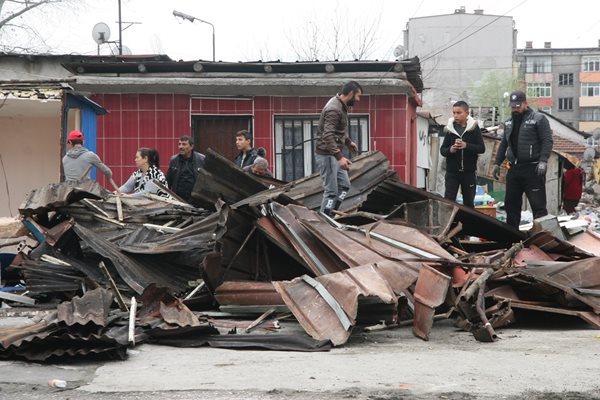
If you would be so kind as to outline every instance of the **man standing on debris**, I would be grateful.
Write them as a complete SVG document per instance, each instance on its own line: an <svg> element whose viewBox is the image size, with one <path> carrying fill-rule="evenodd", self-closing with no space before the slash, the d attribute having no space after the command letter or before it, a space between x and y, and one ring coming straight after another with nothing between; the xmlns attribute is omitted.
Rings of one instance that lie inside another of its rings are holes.
<svg viewBox="0 0 600 400"><path fill-rule="evenodd" d="M236 133L236 146L239 151L239 153L234 160L234 162L238 167L243 168L252 165L258 155L257 150L252 147L252 137L248 130L241 130Z"/></svg>
<svg viewBox="0 0 600 400"><path fill-rule="evenodd" d="M548 160L553 146L552 132L548 120L543 114L533 111L528 105L525 94L521 91L516 91L510 94L510 104L512 111L512 118L506 122L503 138L498 150L492 175L495 179L499 180L499 168L505 158L508 160L506 182L505 208L507 215L507 223L518 229L520 222L522 203L522 194L525 193L532 209L534 219L547 215L545 181Z"/></svg>
<svg viewBox="0 0 600 400"><path fill-rule="evenodd" d="M170 160L166 176L166 180L170 189L185 201L189 202L191 198L191 193L194 187L199 171L204 166L205 156L201 153L194 150L194 139L190 136L184 135L179 138L178 145L179 153L172 156Z"/></svg>
<svg viewBox="0 0 600 400"><path fill-rule="evenodd" d="M87 177L92 167L95 166L102 172L109 181L112 181L112 170L104 164L96 154L83 146L84 140L84 136L82 131L74 130L68 133L67 142L67 152L62 160L65 178L66 182L74 182L79 181Z"/></svg>
<svg viewBox="0 0 600 400"><path fill-rule="evenodd" d="M323 109L319 120L315 159L321 177L323 181L324 193L320 211L327 215L332 216L332 212L340 207L350 188L350 180L348 174L351 161L345 157L342 152L344 145L348 146L354 153L358 150L357 146L348 135L348 108L354 105L360 98L362 94L362 87L356 81L350 81L343 85L341 92L329 100Z"/></svg>
<svg viewBox="0 0 600 400"><path fill-rule="evenodd" d="M464 205L473 208L476 191L476 175L478 154L484 153L485 147L478 123L469 115L469 105L463 101L458 101L453 106L453 117L449 119L447 126L444 128L445 134L444 140L440 150L441 155L446 157L445 193L444 198L455 201L460 186Z"/></svg>

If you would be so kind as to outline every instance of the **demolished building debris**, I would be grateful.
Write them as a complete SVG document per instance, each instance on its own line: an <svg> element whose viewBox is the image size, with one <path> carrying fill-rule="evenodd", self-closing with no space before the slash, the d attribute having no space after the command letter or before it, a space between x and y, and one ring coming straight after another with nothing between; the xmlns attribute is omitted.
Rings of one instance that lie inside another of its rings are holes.
<svg viewBox="0 0 600 400"><path fill-rule="evenodd" d="M526 309L577 316L600 329L600 279L599 260L587 244L596 234L585 231L559 238L539 224L526 234L488 216L403 183L380 152L365 154L354 160L350 175L353 189L334 220L316 211L322 194L318 174L292 182L264 181L244 172L215 152L207 152L206 168L199 176L192 195L194 205L168 199L117 197L90 180L75 184L60 183L32 191L20 207L22 222L29 232L10 267L19 277L4 283L15 291L2 299L7 305L41 307L48 312L30 324L0 329L0 357L39 360L92 355L123 359L128 347L145 342L182 346L204 346L309 351L321 351L342 345L362 326L382 324L387 328L405 326L409 320L415 335L427 341L436 318L450 318L480 341L495 341L499 336L495 330L519 320L514 309ZM290 333L283 327L296 321L303 330Z"/></svg>

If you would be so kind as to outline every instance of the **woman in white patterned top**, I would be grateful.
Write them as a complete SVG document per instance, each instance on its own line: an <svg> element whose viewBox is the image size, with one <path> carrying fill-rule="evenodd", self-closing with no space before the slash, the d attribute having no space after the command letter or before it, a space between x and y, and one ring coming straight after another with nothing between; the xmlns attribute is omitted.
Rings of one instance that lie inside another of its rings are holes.
<svg viewBox="0 0 600 400"><path fill-rule="evenodd" d="M136 152L135 163L137 168L126 182L118 189L121 193L136 197L141 197L145 193L155 194L164 197L169 197L168 193L162 190L153 182L156 181L167 187L166 178L159 166L159 153L154 149L143 147Z"/></svg>

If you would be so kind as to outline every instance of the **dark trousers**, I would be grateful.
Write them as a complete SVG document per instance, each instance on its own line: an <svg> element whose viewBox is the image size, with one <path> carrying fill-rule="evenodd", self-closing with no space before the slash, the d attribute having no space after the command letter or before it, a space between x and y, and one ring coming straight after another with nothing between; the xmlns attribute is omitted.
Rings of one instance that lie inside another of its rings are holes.
<svg viewBox="0 0 600 400"><path fill-rule="evenodd" d="M456 201L457 194L460 186L463 199L463 204L468 207L474 208L474 201L476 190L476 172L451 172L447 171L445 177L445 192L444 197L449 200Z"/></svg>
<svg viewBox="0 0 600 400"><path fill-rule="evenodd" d="M507 223L513 227L518 228L520 223L522 203L522 195L525 193L531 207L534 218L538 218L547 215L546 202L545 176L540 176L536 174L536 170L537 164L525 164L527 165L514 166L508 170L506 177L506 185L505 208L507 215Z"/></svg>

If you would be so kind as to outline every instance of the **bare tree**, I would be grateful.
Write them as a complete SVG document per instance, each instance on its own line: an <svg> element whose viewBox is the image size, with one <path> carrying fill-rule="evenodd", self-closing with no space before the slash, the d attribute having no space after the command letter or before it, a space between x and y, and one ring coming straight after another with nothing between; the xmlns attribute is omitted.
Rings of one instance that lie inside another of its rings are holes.
<svg viewBox="0 0 600 400"><path fill-rule="evenodd" d="M302 22L297 30L286 37L294 53L299 61L356 59L363 60L369 58L373 53L378 41L378 34L381 17L381 13L374 19L361 18L360 20L349 18L347 13L339 6L333 15L325 21L314 17L308 21Z"/></svg>
<svg viewBox="0 0 600 400"><path fill-rule="evenodd" d="M25 21L25 17L38 11L45 10L49 7L57 7L63 5L68 5L70 10L78 3L73 0L0 0L0 50L10 52L35 52L37 48L43 49L48 47L39 31Z"/></svg>

